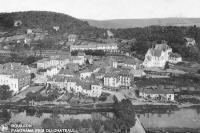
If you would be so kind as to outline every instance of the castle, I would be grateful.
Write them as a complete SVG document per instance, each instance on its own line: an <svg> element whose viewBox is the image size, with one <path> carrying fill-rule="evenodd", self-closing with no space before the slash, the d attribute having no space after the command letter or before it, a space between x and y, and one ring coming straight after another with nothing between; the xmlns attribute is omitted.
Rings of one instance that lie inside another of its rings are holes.
<svg viewBox="0 0 200 133"><path fill-rule="evenodd" d="M146 52L144 63L143 61L143 66L148 68L149 67L157 67L164 68L167 61L168 62L175 64L182 61L182 57L179 54L175 53L172 52L172 48L165 43L161 43L163 44L157 44L152 48L148 49L147 54Z"/></svg>

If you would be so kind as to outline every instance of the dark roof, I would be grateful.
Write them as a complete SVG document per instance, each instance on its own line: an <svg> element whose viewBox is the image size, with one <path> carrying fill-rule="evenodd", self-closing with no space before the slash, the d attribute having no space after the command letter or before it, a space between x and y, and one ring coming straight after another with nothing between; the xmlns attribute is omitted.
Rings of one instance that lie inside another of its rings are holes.
<svg viewBox="0 0 200 133"><path fill-rule="evenodd" d="M163 43L165 44L156 44L154 49L152 48L150 49L151 55L159 57L161 56L162 51L164 51L170 48L167 44Z"/></svg>
<svg viewBox="0 0 200 133"><path fill-rule="evenodd" d="M162 89L156 88L158 89L149 88L147 89L143 89L142 92L148 94L174 94L174 91L171 89Z"/></svg>

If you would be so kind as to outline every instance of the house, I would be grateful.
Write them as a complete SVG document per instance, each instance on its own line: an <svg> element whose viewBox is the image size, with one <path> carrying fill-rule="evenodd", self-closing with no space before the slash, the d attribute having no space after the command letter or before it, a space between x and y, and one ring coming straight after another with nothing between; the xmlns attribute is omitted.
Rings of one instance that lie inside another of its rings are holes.
<svg viewBox="0 0 200 133"><path fill-rule="evenodd" d="M71 56L71 62L76 64L81 65L85 64L85 58L83 58L76 56Z"/></svg>
<svg viewBox="0 0 200 133"><path fill-rule="evenodd" d="M187 47L196 46L196 42L195 39L186 37L184 39L186 46Z"/></svg>
<svg viewBox="0 0 200 133"><path fill-rule="evenodd" d="M30 75L30 70L28 66L21 65L20 63L6 63L8 64L4 64L0 66L0 85L7 85L9 86L11 90L13 90L14 93L18 92L25 87L27 87L30 83L31 76Z"/></svg>
<svg viewBox="0 0 200 133"><path fill-rule="evenodd" d="M61 69L58 75L68 77L75 77L76 74L71 70L69 69Z"/></svg>
<svg viewBox="0 0 200 133"><path fill-rule="evenodd" d="M91 85L91 89L90 94L91 97L100 97L102 93L102 86L97 83L96 85L95 83Z"/></svg>
<svg viewBox="0 0 200 133"><path fill-rule="evenodd" d="M66 64L70 63L70 59L68 57L62 56L60 56L58 57L44 58L38 61L37 62L37 68L43 68L44 69L55 66L59 68L63 68Z"/></svg>
<svg viewBox="0 0 200 133"><path fill-rule="evenodd" d="M79 81L78 83L77 81L78 90L75 91L86 95L90 97L99 97L102 93L102 87L99 83L98 85L98 82L94 83L95 82L87 82Z"/></svg>
<svg viewBox="0 0 200 133"><path fill-rule="evenodd" d="M65 65L65 69L68 69L75 72L78 71L79 71L79 65L75 63L69 63Z"/></svg>
<svg viewBox="0 0 200 133"><path fill-rule="evenodd" d="M10 56L15 54L15 52L8 50L0 50L0 56Z"/></svg>
<svg viewBox="0 0 200 133"><path fill-rule="evenodd" d="M80 71L80 79L85 79L91 77L91 76L93 72L91 70L88 69Z"/></svg>
<svg viewBox="0 0 200 133"><path fill-rule="evenodd" d="M45 69L51 66L50 63L50 62L49 58L44 58L36 62L37 66L37 68L40 68Z"/></svg>
<svg viewBox="0 0 200 133"><path fill-rule="evenodd" d="M103 79L105 75L106 71L107 70L103 67L102 69L101 67L97 73L94 73L95 78L98 79Z"/></svg>
<svg viewBox="0 0 200 133"><path fill-rule="evenodd" d="M93 50L100 50L112 52L118 52L118 47L117 43L102 43L92 42L88 42L87 44L71 45L70 47L70 51L78 51Z"/></svg>
<svg viewBox="0 0 200 133"><path fill-rule="evenodd" d="M112 69L108 69L103 79L104 83L104 86L111 87L119 87L123 86L128 87L131 85L131 81L133 80L133 76L132 78L131 76L128 69L122 69L110 68Z"/></svg>
<svg viewBox="0 0 200 133"><path fill-rule="evenodd" d="M139 93L139 97L140 96L144 98L158 100L170 101L174 101L174 93L172 89L168 89L152 88L146 88L142 89Z"/></svg>
<svg viewBox="0 0 200 133"><path fill-rule="evenodd" d="M168 61L171 63L175 64L179 62L182 62L182 58L180 54L176 53L174 53L170 52L169 54Z"/></svg>
<svg viewBox="0 0 200 133"><path fill-rule="evenodd" d="M109 30L107 30L107 36L110 38L114 37L114 34Z"/></svg>
<svg viewBox="0 0 200 133"><path fill-rule="evenodd" d="M30 74L31 72L31 70L28 65L22 65L21 63L9 62L11 63L6 63L2 65L0 65L0 71L4 71L9 70L7 71L12 70L17 70L15 71L19 70L17 71L23 70L25 72Z"/></svg>
<svg viewBox="0 0 200 133"><path fill-rule="evenodd" d="M120 87L120 81L118 76L116 75L118 74L110 73L108 74L106 74L103 79L104 85L104 86L113 87Z"/></svg>
<svg viewBox="0 0 200 133"><path fill-rule="evenodd" d="M68 77L61 75L56 75L52 77L48 79L48 80L47 84L51 84L52 85L60 88L64 88L69 92L71 92L76 94L80 93L87 96L92 97L99 97L101 95L102 91L102 85L98 84L100 83L98 82L89 81L91 82L85 82L81 80L80 80L76 77Z"/></svg>
<svg viewBox="0 0 200 133"><path fill-rule="evenodd" d="M69 34L67 40L68 38L68 42L76 42L78 39L78 35L74 34Z"/></svg>
<svg viewBox="0 0 200 133"><path fill-rule="evenodd" d="M47 68L47 70L45 74L44 72L44 76L50 76L51 77L58 74L60 70L60 69L54 66L52 67Z"/></svg>
<svg viewBox="0 0 200 133"><path fill-rule="evenodd" d="M141 69L131 69L130 73L135 77L142 77L146 76L146 73Z"/></svg>
<svg viewBox="0 0 200 133"><path fill-rule="evenodd" d="M128 68L133 69L131 68L135 69L138 68L139 64L135 63L134 60L130 59L125 59L127 60L119 61L113 61L112 66L115 68L120 67L124 68Z"/></svg>
<svg viewBox="0 0 200 133"><path fill-rule="evenodd" d="M182 61L182 58L179 56L174 56L172 53L172 48L170 47L165 43L161 44L156 44L154 48L150 48L147 52L145 56L145 59L143 63L143 66L148 68L149 67L157 67L164 68L167 61L168 62L173 63L177 63Z"/></svg>
<svg viewBox="0 0 200 133"><path fill-rule="evenodd" d="M57 31L61 28L59 26L53 26L53 30Z"/></svg>
<svg viewBox="0 0 200 133"><path fill-rule="evenodd" d="M18 26L22 25L22 21L20 20L15 20L14 23L14 27L18 27Z"/></svg>

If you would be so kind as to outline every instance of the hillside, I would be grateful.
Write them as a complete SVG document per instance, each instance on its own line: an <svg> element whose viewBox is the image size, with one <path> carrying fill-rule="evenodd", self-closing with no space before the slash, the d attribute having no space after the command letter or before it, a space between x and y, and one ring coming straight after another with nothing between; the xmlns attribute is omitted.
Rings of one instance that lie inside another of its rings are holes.
<svg viewBox="0 0 200 133"><path fill-rule="evenodd" d="M97 33L101 34L101 29L96 28L89 25L88 22L80 20L64 14L52 12L42 11L30 11L26 12L21 12L5 13L1 13L0 16L0 30L4 30L8 31L9 30L13 30L31 28L40 28L44 30L48 30L48 32L51 32L53 30L53 26L59 26L59 33L63 33L67 32L68 33L87 34ZM13 24L17 21L21 21L23 23L19 26L17 27Z"/></svg>
<svg viewBox="0 0 200 133"><path fill-rule="evenodd" d="M200 18L155 18L151 19L121 19L105 20L101 21L93 20L86 20L90 25L101 28L127 28L144 27L153 25L166 26L191 26L193 25L200 26Z"/></svg>

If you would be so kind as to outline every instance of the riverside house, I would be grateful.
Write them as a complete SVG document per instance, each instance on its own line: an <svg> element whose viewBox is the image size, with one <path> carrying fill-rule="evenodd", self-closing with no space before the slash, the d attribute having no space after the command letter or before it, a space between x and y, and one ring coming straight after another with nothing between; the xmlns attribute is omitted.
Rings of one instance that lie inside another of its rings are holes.
<svg viewBox="0 0 200 133"><path fill-rule="evenodd" d="M174 101L174 93L172 89L167 89L151 88L146 88L142 89L139 93L139 96L147 99L161 100L168 101Z"/></svg>

